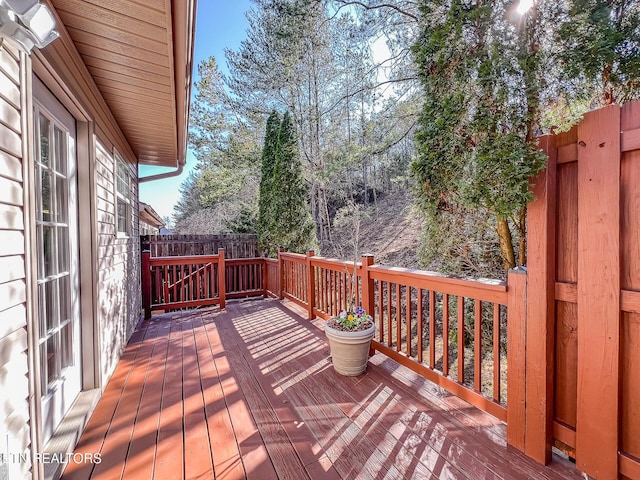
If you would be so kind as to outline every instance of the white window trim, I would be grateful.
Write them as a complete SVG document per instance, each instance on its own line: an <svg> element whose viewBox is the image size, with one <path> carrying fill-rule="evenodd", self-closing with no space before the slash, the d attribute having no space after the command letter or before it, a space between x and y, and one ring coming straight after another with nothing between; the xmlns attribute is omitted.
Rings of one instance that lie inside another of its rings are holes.
<svg viewBox="0 0 640 480"><path fill-rule="evenodd" d="M130 238L133 233L133 220L134 216L133 211L133 202L131 198L132 185L134 181L130 165L118 152L114 147L113 153L114 173L114 203L115 211L114 220L115 224L116 238ZM129 199L118 191L119 166L121 162L126 169L128 174ZM127 231L125 232L119 230L118 221L118 202L122 201L128 205L127 224Z"/></svg>

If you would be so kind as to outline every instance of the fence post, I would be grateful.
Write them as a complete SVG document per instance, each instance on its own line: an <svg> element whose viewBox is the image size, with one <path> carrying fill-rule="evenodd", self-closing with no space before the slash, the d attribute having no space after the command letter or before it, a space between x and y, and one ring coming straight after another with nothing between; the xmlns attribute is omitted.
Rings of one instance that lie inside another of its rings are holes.
<svg viewBox="0 0 640 480"><path fill-rule="evenodd" d="M224 248L218 248L218 281L219 289L220 305L220 309L225 309L226 283L225 251Z"/></svg>
<svg viewBox="0 0 640 480"><path fill-rule="evenodd" d="M554 395L554 378L553 374L555 317L555 276L556 254L555 245L556 231L556 171L558 149L555 136L549 135L540 138L540 147L548 156L547 167L533 181L532 193L536 199L527 206L527 245L528 267L527 284L526 374L525 409L526 434L525 439L525 453L543 465L551 461L553 434Z"/></svg>
<svg viewBox="0 0 640 480"><path fill-rule="evenodd" d="M308 319L311 320L315 318L314 312L315 302L315 283L314 268L312 264L312 260L315 254L314 250L309 250L306 255L307 277L307 289L308 315Z"/></svg>
<svg viewBox="0 0 640 480"><path fill-rule="evenodd" d="M144 318L147 319L151 318L151 275L150 260L151 254L149 250L144 250L142 253L141 277L142 295L142 303L144 311Z"/></svg>
<svg viewBox="0 0 640 480"><path fill-rule="evenodd" d="M285 280L284 265L284 261L281 255L284 251L284 247L279 247L278 252L278 298L283 301L284 297L284 290Z"/></svg>
<svg viewBox="0 0 640 480"><path fill-rule="evenodd" d="M619 403L620 387L619 363L620 359L620 296L621 276L620 239L621 219L621 147L620 143L621 119L620 106L614 105L587 113L578 126L578 171L577 312L577 364L576 465L579 470L597 479L618 478L618 456L621 424ZM623 262L632 262L630 258L624 258Z"/></svg>
<svg viewBox="0 0 640 480"><path fill-rule="evenodd" d="M507 289L508 297L507 342L507 396L508 400L507 419L507 443L521 451L525 451L525 392L526 381L525 358L526 332L526 316L527 274L525 268L519 268L508 271L508 285Z"/></svg>

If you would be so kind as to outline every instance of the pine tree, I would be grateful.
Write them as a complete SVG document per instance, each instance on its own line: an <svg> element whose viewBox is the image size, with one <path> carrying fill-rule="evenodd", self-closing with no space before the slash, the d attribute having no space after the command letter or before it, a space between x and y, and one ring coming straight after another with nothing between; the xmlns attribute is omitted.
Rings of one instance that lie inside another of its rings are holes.
<svg viewBox="0 0 640 480"><path fill-rule="evenodd" d="M273 184L274 182L274 171L276 164L276 157L278 149L278 144L280 125L280 116L274 109L267 119L263 150L261 160L262 161L259 194L258 233L259 248L263 252L273 256L277 251L278 245L275 239L273 230L275 225L274 198Z"/></svg>

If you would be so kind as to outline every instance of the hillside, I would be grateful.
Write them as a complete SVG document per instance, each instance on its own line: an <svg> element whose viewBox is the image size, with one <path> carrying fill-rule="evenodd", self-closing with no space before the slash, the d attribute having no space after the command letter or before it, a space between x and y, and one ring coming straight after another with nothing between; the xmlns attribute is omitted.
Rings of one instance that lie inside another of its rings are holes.
<svg viewBox="0 0 640 480"><path fill-rule="evenodd" d="M389 193L378 200L377 204L370 207L368 217L362 221L361 227L359 253L373 253L376 263L393 266L411 268L418 268L418 257L417 252L420 242L420 221L413 211L413 205L410 193L406 191ZM335 227L333 237L333 246L322 251L322 255L326 257L334 257L349 260L353 258L353 250L350 229L346 227Z"/></svg>

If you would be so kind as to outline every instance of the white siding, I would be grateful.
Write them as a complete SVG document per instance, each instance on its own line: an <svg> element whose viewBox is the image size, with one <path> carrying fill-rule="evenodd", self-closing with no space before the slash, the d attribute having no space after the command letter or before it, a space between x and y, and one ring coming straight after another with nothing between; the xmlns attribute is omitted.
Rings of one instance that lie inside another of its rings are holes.
<svg viewBox="0 0 640 480"><path fill-rule="evenodd" d="M131 194L132 234L128 237L118 237L116 229L116 216L114 176L115 169L113 152L108 151L104 146L98 145L96 153L96 186L97 208L98 255L99 273L98 312L101 343L101 363L103 382L110 377L124 348L140 317L141 303L140 276L140 261L138 227L138 201L137 178L133 176L136 169L132 169Z"/></svg>
<svg viewBox="0 0 640 480"><path fill-rule="evenodd" d="M25 245L24 228L25 224L23 184L23 161L21 107L24 91L20 84L20 62L18 52L5 43L0 50L0 453L16 455L30 452L28 347L27 331ZM15 462L0 465L0 478L31 478L30 464Z"/></svg>

